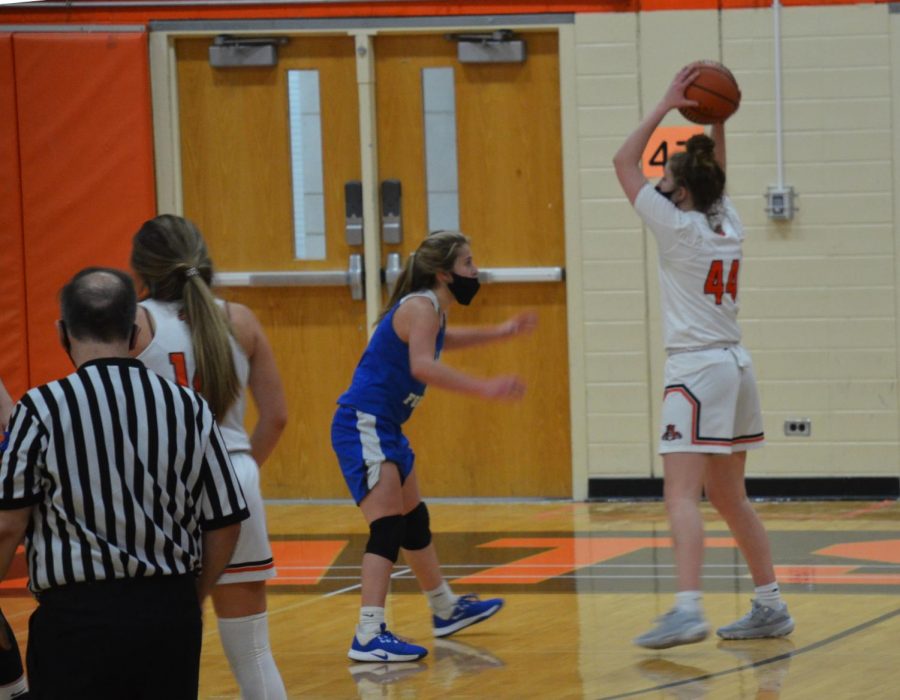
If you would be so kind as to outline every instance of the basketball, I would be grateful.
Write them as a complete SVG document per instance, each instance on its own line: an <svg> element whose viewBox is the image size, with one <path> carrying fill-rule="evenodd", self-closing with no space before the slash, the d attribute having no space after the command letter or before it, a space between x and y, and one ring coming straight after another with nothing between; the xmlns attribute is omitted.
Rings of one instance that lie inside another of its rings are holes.
<svg viewBox="0 0 900 700"><path fill-rule="evenodd" d="M700 74L685 90L685 97L698 103L695 107L683 107L678 109L686 119L699 124L709 124L726 121L738 108L742 97L738 84L730 70L719 62L705 60L694 63Z"/></svg>

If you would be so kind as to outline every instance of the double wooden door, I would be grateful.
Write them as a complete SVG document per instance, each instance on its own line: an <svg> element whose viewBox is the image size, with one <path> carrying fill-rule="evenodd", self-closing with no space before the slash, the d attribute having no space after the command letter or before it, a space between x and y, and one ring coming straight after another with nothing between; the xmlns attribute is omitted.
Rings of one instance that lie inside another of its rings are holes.
<svg viewBox="0 0 900 700"><path fill-rule="evenodd" d="M540 315L539 328L532 336L476 349L444 353L443 361L475 374L518 373L528 383L527 399L516 403L487 402L431 388L405 429L416 452L419 478L427 497L558 497L571 495L571 479L565 283L549 275L546 282L523 281L530 271L564 269L564 252L557 40L553 32L526 33L528 56L524 63L458 63L455 43L439 35L378 35L373 41L378 184L363 181L361 131L357 48L352 36L290 37L279 49L278 67L216 69L207 60L211 37L178 39L176 45L184 213L204 230L217 271L239 281L244 273L339 273L368 256L380 258L382 269L403 263L435 221L453 221L472 239L473 257L489 278L471 307L453 307L450 324L497 323L522 310L533 309ZM289 396L290 424L276 452L263 469L263 491L268 498L344 498L347 494L330 447L329 427L337 396L345 389L375 321L358 292L347 286L281 286L263 274L246 274L251 283L220 288L221 296L250 305L260 318L273 345ZM303 258L297 248L297 131L292 132L291 73L316 88L316 115L306 133L318 138L321 176L304 201L320 205L322 234L315 254ZM376 187L386 180L401 194L399 213L403 232L398 242L387 233L375 248L347 235L347 183ZM435 173L447 161L456 169L456 192L440 190ZM451 104L429 122L425 102ZM444 146L434 147L434 132L443 124ZM426 96L443 86L444 97Z"/></svg>

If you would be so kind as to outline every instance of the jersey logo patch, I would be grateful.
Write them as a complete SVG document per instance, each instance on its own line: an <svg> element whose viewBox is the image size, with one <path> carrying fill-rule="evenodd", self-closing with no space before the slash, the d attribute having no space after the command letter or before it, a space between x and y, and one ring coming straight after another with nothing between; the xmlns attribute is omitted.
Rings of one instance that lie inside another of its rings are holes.
<svg viewBox="0 0 900 700"><path fill-rule="evenodd" d="M671 441L678 440L682 438L682 434L676 430L675 424L668 424L665 431L661 437L662 440L667 441Z"/></svg>
<svg viewBox="0 0 900 700"><path fill-rule="evenodd" d="M423 398L423 395L419 395L411 392L408 395L405 400L404 398L403 404L409 406L412 410L420 403Z"/></svg>

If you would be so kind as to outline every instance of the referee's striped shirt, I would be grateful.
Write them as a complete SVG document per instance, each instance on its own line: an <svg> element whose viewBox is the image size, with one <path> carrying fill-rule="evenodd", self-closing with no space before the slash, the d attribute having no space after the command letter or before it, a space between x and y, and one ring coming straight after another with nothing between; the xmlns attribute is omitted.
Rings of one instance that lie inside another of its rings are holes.
<svg viewBox="0 0 900 700"><path fill-rule="evenodd" d="M34 506L25 540L31 590L37 592L72 583L197 572L201 566L201 531L221 528L248 518L248 509L211 410L199 395L147 370L138 359L111 358L89 361L68 377L30 390L17 405L10 424L9 444L0 461L0 510Z"/></svg>

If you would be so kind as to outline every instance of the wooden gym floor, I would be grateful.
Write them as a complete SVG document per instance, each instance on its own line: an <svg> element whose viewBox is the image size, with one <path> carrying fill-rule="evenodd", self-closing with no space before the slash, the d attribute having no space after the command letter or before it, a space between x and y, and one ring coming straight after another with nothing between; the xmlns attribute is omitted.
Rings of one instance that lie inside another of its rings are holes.
<svg viewBox="0 0 900 700"><path fill-rule="evenodd" d="M269 589L271 644L291 698L529 698L610 700L614 698L838 700L897 698L900 671L900 502L793 502L756 504L772 538L776 568L798 629L787 639L724 643L713 636L702 643L656 652L636 648L630 641L671 606L674 574L664 510L661 503L574 503L555 501L516 503L430 503L433 531L445 574L456 592L505 597L507 606L495 617L441 641L431 638L428 606L402 559L397 565L387 612L391 630L426 646L430 653L422 662L384 665L351 663L346 656L359 606L359 563L368 533L354 505L269 504L269 527L279 573ZM705 609L713 627L733 621L748 609L753 586L726 530L711 509L706 509ZM207 610L201 675L201 699L236 699L237 690L221 650L213 614ZM27 641L27 617L34 605L18 578L4 582L3 607L23 647Z"/></svg>

